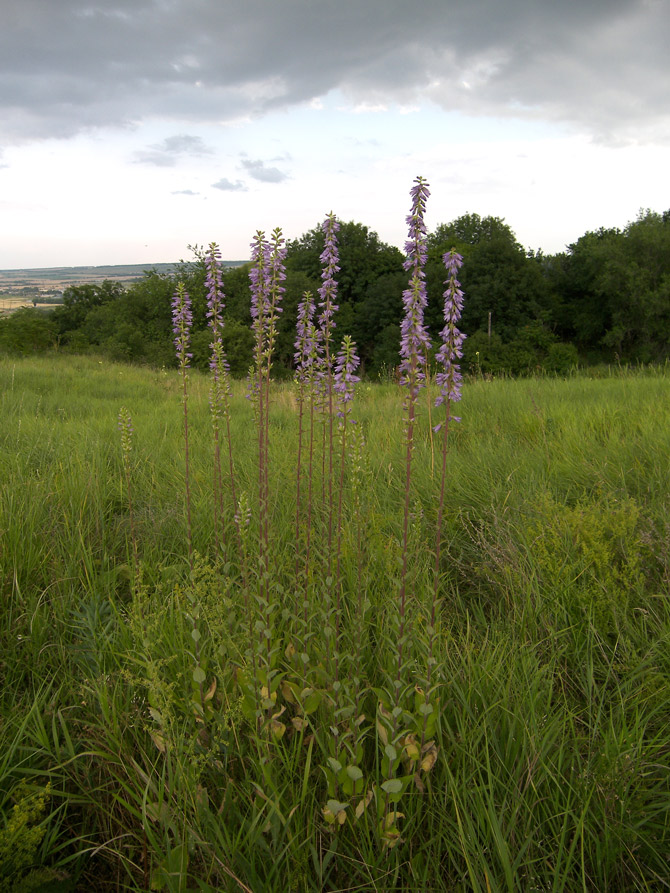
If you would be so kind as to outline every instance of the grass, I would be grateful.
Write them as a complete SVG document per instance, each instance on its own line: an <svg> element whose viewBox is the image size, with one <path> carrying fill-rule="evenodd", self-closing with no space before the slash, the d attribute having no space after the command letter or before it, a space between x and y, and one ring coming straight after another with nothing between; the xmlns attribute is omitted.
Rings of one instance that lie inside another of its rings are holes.
<svg viewBox="0 0 670 893"><path fill-rule="evenodd" d="M352 408L366 442L358 465L345 470L341 541L342 601L338 623L326 568L327 511L314 500L313 573L307 582L295 577L295 473L298 410L292 386L273 385L269 435L270 595L257 605L257 510L238 544L227 497L227 549L214 553L211 429L205 376L190 375L189 412L194 570L189 572L184 509L183 415L178 375L76 358L0 359L0 854L25 853L24 861L0 864L0 890L460 891L660 891L670 887L670 524L670 381L666 370L613 370L610 376L466 381L458 426L450 433L433 689L425 698L439 473L424 401L420 399L412 480L407 639L399 691L394 687L404 492L402 397L397 386L361 383ZM233 385L231 428L237 491L257 505L257 437L242 383ZM135 568L118 420L120 406L129 408L134 429L130 468L140 567ZM343 669L336 688L331 668L336 649ZM315 494L321 494L320 461L315 462ZM262 620L262 650L253 631Z"/></svg>

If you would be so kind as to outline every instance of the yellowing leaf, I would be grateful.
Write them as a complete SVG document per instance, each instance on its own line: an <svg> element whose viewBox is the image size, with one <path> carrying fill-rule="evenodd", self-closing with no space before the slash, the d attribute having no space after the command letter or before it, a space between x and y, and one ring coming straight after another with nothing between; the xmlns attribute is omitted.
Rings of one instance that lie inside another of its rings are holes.
<svg viewBox="0 0 670 893"><path fill-rule="evenodd" d="M373 798L373 792L370 788L366 794L365 797L360 800L356 807L355 812L356 818L358 819L361 817Z"/></svg>
<svg viewBox="0 0 670 893"><path fill-rule="evenodd" d="M404 749L406 757L412 762L418 760L420 753L419 748L416 742L414 735L408 734L404 740Z"/></svg>
<svg viewBox="0 0 670 893"><path fill-rule="evenodd" d="M271 723L271 731L274 737L278 740L282 738L285 733L286 729L286 725L280 721L274 720Z"/></svg>
<svg viewBox="0 0 670 893"><path fill-rule="evenodd" d="M152 731L150 734L152 739L154 743L161 753L166 753L167 747L164 736L160 733L156 731Z"/></svg>
<svg viewBox="0 0 670 893"><path fill-rule="evenodd" d="M217 689L217 680L215 676L211 685L208 690L204 696L204 701L206 702L210 701L213 697Z"/></svg>
<svg viewBox="0 0 670 893"><path fill-rule="evenodd" d="M437 749L433 742L431 745L426 751L421 762L421 769L425 772L429 772L435 764L437 759Z"/></svg>
<svg viewBox="0 0 670 893"><path fill-rule="evenodd" d="M280 685L282 695L287 702L291 704L296 704L296 700L290 685L287 681L282 681Z"/></svg>
<svg viewBox="0 0 670 893"><path fill-rule="evenodd" d="M389 829L393 827L397 820L405 817L406 816L402 813L394 811L390 811L387 815L385 819L385 829Z"/></svg>

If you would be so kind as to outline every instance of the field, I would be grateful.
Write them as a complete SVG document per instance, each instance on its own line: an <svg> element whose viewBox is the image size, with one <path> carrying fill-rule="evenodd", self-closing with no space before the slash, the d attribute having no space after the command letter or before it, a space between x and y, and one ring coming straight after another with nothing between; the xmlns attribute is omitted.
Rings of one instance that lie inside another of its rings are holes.
<svg viewBox="0 0 670 893"><path fill-rule="evenodd" d="M47 289L62 288L71 285L86 283L97 283L107 280L127 282L141 278L145 270L155 269L160 273L169 273L174 270L175 264L169 263L152 264L60 267L24 269L0 270L0 290L9 287L13 289L30 287Z"/></svg>
<svg viewBox="0 0 670 893"><path fill-rule="evenodd" d="M0 361L0 890L338 891L663 891L670 883L670 369L612 370L560 379L468 380L448 440L441 550L435 577L436 524L441 478L441 436L431 432L439 411L421 399L411 482L406 603L402 603L405 458L402 392L396 385L358 384L344 450L335 431L332 475L320 423L316 426L310 477L304 416L300 504L296 487L299 421L296 389L286 384L273 386L269 422L267 562L260 545L258 438L244 383L234 383L230 410L232 476L225 442L221 493L217 495L206 376L189 375L189 473L186 477L183 405L178 373L112 365L90 357L46 357ZM122 406L133 419L118 429ZM218 504L225 522L217 534Z"/></svg>

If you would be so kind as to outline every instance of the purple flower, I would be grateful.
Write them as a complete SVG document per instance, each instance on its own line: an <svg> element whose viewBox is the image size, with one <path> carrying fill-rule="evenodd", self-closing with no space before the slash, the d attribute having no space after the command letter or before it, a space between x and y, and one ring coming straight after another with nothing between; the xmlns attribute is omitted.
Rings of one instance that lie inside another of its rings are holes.
<svg viewBox="0 0 670 893"><path fill-rule="evenodd" d="M311 292L305 291L302 302L298 305L298 315L296 329L295 353L294 358L296 365L296 377L298 381L305 381L310 371L318 360L319 354L319 347L317 333L314 324L315 307Z"/></svg>
<svg viewBox="0 0 670 893"><path fill-rule="evenodd" d="M280 228L276 228L272 234L271 240L266 249L266 263L268 286L270 298L269 317L269 325L273 326L276 320L276 315L283 311L280 305L285 289L281 283L286 280L286 274L284 261L287 253L287 248Z"/></svg>
<svg viewBox="0 0 670 893"><path fill-rule="evenodd" d="M427 302L424 267L427 257L427 238L424 217L426 202L429 195L428 185L422 177L416 177L415 186L411 189L412 205L411 212L406 219L409 227L409 237L406 243L406 259L403 267L412 273L408 289L403 292L403 300L405 315L401 324L400 367L402 376L401 383L408 386L411 401L415 399L424 377L422 368L425 364L425 354L431 346L427 330L424 324L424 312Z"/></svg>
<svg viewBox="0 0 670 893"><path fill-rule="evenodd" d="M333 389L337 395L338 410L337 414L341 419L348 410L347 404L353 401L354 385L361 379L354 374L359 365L359 359L356 353L356 346L350 336L346 335L343 340L342 347L336 358Z"/></svg>
<svg viewBox="0 0 670 893"><path fill-rule="evenodd" d="M211 243L208 252L205 257L205 265L207 273L206 282L208 293L207 308L207 315L208 323L212 331L214 338L218 337L219 332L223 325L222 315L224 307L224 299L220 249L216 243Z"/></svg>
<svg viewBox="0 0 670 893"><path fill-rule="evenodd" d="M263 326L263 321L265 317L268 294L268 287L267 254L269 246L265 239L265 233L258 230L251 244L251 267L249 271L251 294L251 315L254 322L254 331L257 323Z"/></svg>
<svg viewBox="0 0 670 893"><path fill-rule="evenodd" d="M252 264L249 273L251 292L251 305L252 327L255 339L253 373L249 378L248 397L253 401L260 398L259 376L269 376L272 360L272 353L277 334L277 319L282 310L280 303L285 289L281 283L286 279L284 260L287 251L281 229L277 228L273 231L270 242L266 240L264 232L258 230L252 242Z"/></svg>
<svg viewBox="0 0 670 893"><path fill-rule="evenodd" d="M172 304L173 330L175 336L174 343L180 368L184 369L188 367L192 354L188 352L192 322L191 299L183 284L179 282L175 292Z"/></svg>
<svg viewBox="0 0 670 893"><path fill-rule="evenodd" d="M338 286L334 275L340 270L339 263L337 236L340 226L332 211L326 218L321 226L325 239L324 249L320 257L323 267L321 276L322 284L319 289L320 303L319 301L320 314L318 320L318 326L320 334L320 340L324 347L325 353L329 354L329 346L332 329L334 329L333 314L339 309L335 301Z"/></svg>
<svg viewBox="0 0 670 893"><path fill-rule="evenodd" d="M207 272L206 283L208 291L207 310L206 314L213 339L209 346L211 351L209 366L214 378L214 392L209 399L212 409L221 409L218 405L222 398L219 387L220 380L225 379L229 368L222 341L224 298L220 251L216 243L211 243L205 259L205 265Z"/></svg>
<svg viewBox="0 0 670 893"><path fill-rule="evenodd" d="M436 356L436 361L444 367L436 376L436 383L441 390L434 405L447 404L447 420L460 421L458 417L450 417L450 404L461 399L462 377L458 361L462 356L462 346L466 336L460 332L457 326L461 316L463 304L463 294L457 276L463 261L463 257L452 249L442 257L449 278L445 281L446 288L444 294L444 314L445 325L441 333L442 344Z"/></svg>

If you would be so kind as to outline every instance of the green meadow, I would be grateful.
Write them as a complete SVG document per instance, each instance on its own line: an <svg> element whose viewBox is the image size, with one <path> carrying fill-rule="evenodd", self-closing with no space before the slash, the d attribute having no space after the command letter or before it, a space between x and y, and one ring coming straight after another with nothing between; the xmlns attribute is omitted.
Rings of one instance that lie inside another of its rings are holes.
<svg viewBox="0 0 670 893"><path fill-rule="evenodd" d="M230 407L231 478L227 442L222 447L223 543L215 535L214 465L207 376L189 373L188 409L193 558L189 563L185 495L184 419L179 374L82 357L48 355L0 361L0 891L296 891L552 891L661 891L670 888L670 368L596 369L564 378L467 379L448 441L441 545L435 606L435 535L441 475L441 435L432 433L439 415L422 390L412 471L406 618L398 624L406 470L402 388L363 381L357 386L344 451L335 431L332 473L326 465L321 422L314 428L308 492L306 416L303 421L300 517L296 526L299 411L295 385L273 383L269 413L269 567L259 561L258 438L244 383L234 381ZM132 418L131 449L123 451L117 417L124 406Z"/></svg>

